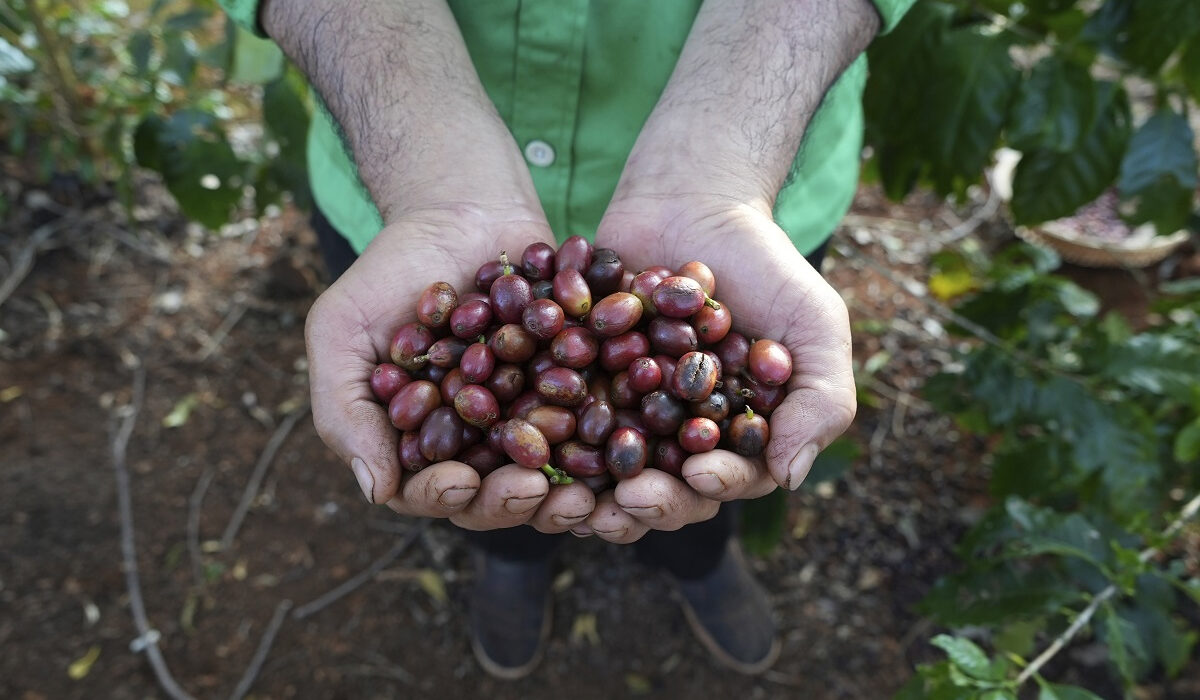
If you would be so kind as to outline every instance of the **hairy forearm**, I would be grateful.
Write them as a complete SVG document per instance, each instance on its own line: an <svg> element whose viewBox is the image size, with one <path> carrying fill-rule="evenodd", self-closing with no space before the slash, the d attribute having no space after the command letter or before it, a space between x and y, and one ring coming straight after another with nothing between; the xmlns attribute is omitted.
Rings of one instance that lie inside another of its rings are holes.
<svg viewBox="0 0 1200 700"><path fill-rule="evenodd" d="M410 209L453 202L466 196L494 201L536 199L517 147L482 87L455 22L444 0L266 0L259 13L262 26L307 77L339 124L362 179L386 222Z"/></svg>
<svg viewBox="0 0 1200 700"><path fill-rule="evenodd" d="M707 0L699 13L671 79L642 132L627 165L618 192L657 195L672 187L733 198L769 211L790 167L809 121L832 83L865 48L879 29L879 17L869 0Z"/></svg>

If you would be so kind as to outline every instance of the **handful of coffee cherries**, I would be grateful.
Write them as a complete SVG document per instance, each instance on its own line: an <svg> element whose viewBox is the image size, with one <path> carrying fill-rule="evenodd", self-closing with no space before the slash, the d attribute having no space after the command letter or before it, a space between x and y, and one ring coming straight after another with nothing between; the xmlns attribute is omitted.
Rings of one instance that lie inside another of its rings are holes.
<svg viewBox="0 0 1200 700"><path fill-rule="evenodd" d="M717 280L704 262L688 262L675 271L658 265L635 273L625 268L615 251L594 247L584 237L572 236L557 249L541 241L529 245L516 262L505 254L481 266L475 276L476 291L462 293L441 280L430 285L417 302L417 321L398 328L389 346L390 361L377 365L369 381L375 397L388 407L390 421L400 431L399 458L404 468L416 472L433 463L454 459L471 466L483 477L508 462L543 471L553 485L581 479L597 492L650 466L680 478L686 457L721 447L749 457L761 455L770 437L766 416L782 402L793 367L789 351L773 339L749 339L734 330L731 312L714 298Z"/></svg>

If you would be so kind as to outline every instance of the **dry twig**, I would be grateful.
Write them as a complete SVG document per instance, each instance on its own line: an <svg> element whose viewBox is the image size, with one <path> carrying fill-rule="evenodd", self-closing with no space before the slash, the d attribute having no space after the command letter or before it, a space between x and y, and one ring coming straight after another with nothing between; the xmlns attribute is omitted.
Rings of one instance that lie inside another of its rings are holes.
<svg viewBox="0 0 1200 700"><path fill-rule="evenodd" d="M266 445L243 492L242 496L223 534L221 541L221 549L230 548L253 501L257 495L263 479L278 451L299 420L308 413L310 406L306 403L290 413L281 423Z"/></svg>
<svg viewBox="0 0 1200 700"><path fill-rule="evenodd" d="M287 613L292 608L292 600L284 599L277 604L274 614L260 641L259 645L251 661L239 682L230 696L231 700L240 700L248 693L259 674Z"/></svg>
<svg viewBox="0 0 1200 700"><path fill-rule="evenodd" d="M427 527L428 520L420 520L409 532L406 536L395 544L390 550L380 557L366 569L314 600L296 609L292 614L293 619L302 620L322 610L368 582L398 558L417 540Z"/></svg>
<svg viewBox="0 0 1200 700"><path fill-rule="evenodd" d="M198 589L204 585L203 559L200 548L199 532L201 509L204 498L216 472L215 464L209 463L199 478L189 499L189 509L187 523L187 544L193 571L194 584Z"/></svg>
<svg viewBox="0 0 1200 700"><path fill-rule="evenodd" d="M111 441L111 454L115 473L121 532L121 548L131 611L139 636L130 646L136 650L140 645L145 651L160 685L169 696L176 699L191 699L190 695L182 689L171 675L158 645L159 633L150 627L141 593L135 544L135 535L130 490L130 478L126 463L127 446L143 402L145 390L145 368L139 360L134 369L133 395L131 404L124 409L124 413Z"/></svg>
<svg viewBox="0 0 1200 700"><path fill-rule="evenodd" d="M68 223L64 218L37 228L26 243L14 257L11 263L11 269L8 275L0 284L0 306L4 303L31 271L38 252L51 236Z"/></svg>

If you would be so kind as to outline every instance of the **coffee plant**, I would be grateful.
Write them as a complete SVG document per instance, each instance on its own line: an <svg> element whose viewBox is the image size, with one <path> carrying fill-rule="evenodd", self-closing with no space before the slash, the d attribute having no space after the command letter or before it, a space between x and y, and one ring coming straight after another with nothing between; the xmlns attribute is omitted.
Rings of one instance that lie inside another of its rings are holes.
<svg viewBox="0 0 1200 700"><path fill-rule="evenodd" d="M1122 216L1132 225L1152 223L1161 235L1180 230L1193 220L1197 182L1197 157L1188 117L1200 95L1200 3L1190 0L957 0L918 2L894 32L877 40L870 50L872 73L866 92L867 140L875 155L869 167L891 196L900 197L920 183L945 194L959 193L980 180L995 150L1003 144L1023 153L1013 178L1011 210L1017 224L1031 224L1068 216L1114 185L1120 196Z"/></svg>
<svg viewBox="0 0 1200 700"><path fill-rule="evenodd" d="M157 171L187 217L214 229L229 220L248 193L258 211L290 191L303 204L307 195L304 148L307 129L306 85L286 64L276 46L235 27L211 0L193 2L100 0L73 3L42 0L13 0L0 7L0 137L8 150L36 165L38 182L69 176L93 185L112 185L125 205L132 203L134 165Z"/></svg>

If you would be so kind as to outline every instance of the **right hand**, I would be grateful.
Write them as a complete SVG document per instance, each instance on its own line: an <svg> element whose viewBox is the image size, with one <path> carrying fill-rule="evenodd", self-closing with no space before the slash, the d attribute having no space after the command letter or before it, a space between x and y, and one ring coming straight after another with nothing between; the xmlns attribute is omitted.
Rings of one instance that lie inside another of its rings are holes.
<svg viewBox="0 0 1200 700"><path fill-rule="evenodd" d="M314 423L322 440L351 468L368 501L384 504L401 515L447 518L465 529L488 530L528 523L542 532L563 532L586 519L596 504L591 490L580 482L551 489L543 473L510 464L481 479L472 467L456 461L439 462L413 474L401 468L398 458L398 433L370 389L369 380L375 365L386 360L392 335L403 324L414 321L417 301L424 288L436 281L450 282L460 294L473 290L476 269L505 250L516 260L527 245L539 240L554 245L554 239L542 213L526 210L457 205L408 211L387 225L343 276L317 299L307 316L306 333Z"/></svg>

